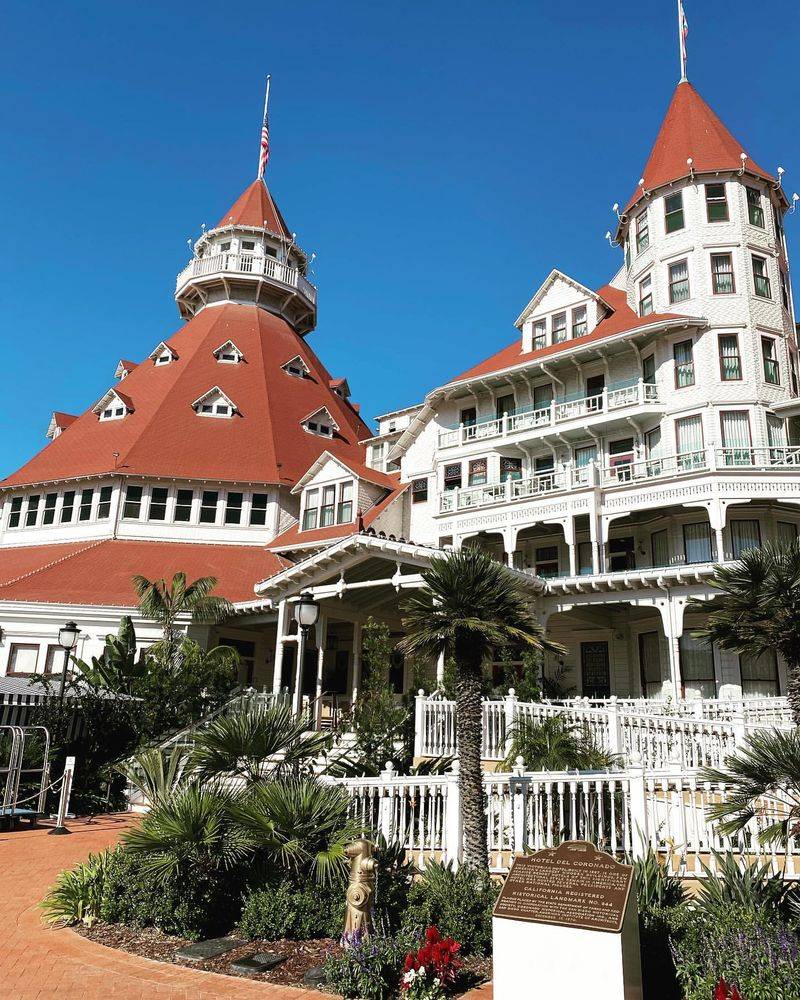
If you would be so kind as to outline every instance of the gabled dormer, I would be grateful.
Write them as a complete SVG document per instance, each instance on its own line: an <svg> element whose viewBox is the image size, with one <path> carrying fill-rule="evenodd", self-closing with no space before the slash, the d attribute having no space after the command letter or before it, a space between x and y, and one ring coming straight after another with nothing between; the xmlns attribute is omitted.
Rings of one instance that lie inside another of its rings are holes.
<svg viewBox="0 0 800 1000"><path fill-rule="evenodd" d="M48 440L54 440L73 422L77 419L76 416L58 411L54 411L51 417L46 434Z"/></svg>
<svg viewBox="0 0 800 1000"><path fill-rule="evenodd" d="M239 411L237 406L218 386L214 386L191 404L193 408L200 416L222 418L229 418Z"/></svg>
<svg viewBox="0 0 800 1000"><path fill-rule="evenodd" d="M334 378L329 380L329 386L333 392L343 399L348 399L350 395L350 389L347 380L344 378Z"/></svg>
<svg viewBox="0 0 800 1000"><path fill-rule="evenodd" d="M522 351L526 353L585 336L593 330L610 308L597 293L555 268L540 287L517 319L515 324L522 332Z"/></svg>
<svg viewBox="0 0 800 1000"><path fill-rule="evenodd" d="M129 360L121 359L118 363L114 375L115 378L120 381L124 380L137 366L137 364Z"/></svg>
<svg viewBox="0 0 800 1000"><path fill-rule="evenodd" d="M238 364L244 361L244 356L232 340L228 340L213 351L213 355L218 363L229 364Z"/></svg>
<svg viewBox="0 0 800 1000"><path fill-rule="evenodd" d="M169 364L178 359L178 354L163 341L150 353L149 357L156 366L163 366Z"/></svg>
<svg viewBox="0 0 800 1000"><path fill-rule="evenodd" d="M297 355L283 364L282 369L290 375L299 378L306 378L310 376L310 369L306 363L300 355Z"/></svg>
<svg viewBox="0 0 800 1000"><path fill-rule="evenodd" d="M310 433L325 437L332 438L335 433L339 431L339 426L331 414L327 407L323 406L306 417L301 420L301 425Z"/></svg>
<svg viewBox="0 0 800 1000"><path fill-rule="evenodd" d="M128 396L113 388L108 391L92 409L101 421L122 419L134 410L133 404Z"/></svg>

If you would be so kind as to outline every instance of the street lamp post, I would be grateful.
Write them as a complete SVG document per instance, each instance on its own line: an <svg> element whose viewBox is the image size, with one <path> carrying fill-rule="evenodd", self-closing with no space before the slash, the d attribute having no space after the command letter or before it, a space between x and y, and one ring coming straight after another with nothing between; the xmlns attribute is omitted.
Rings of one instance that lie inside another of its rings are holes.
<svg viewBox="0 0 800 1000"><path fill-rule="evenodd" d="M64 702L66 681L70 655L76 645L80 630L74 621L69 621L59 629L58 641L64 652L64 656L59 691L58 720L58 729L60 730Z"/></svg>
<svg viewBox="0 0 800 1000"><path fill-rule="evenodd" d="M319 605L309 592L303 592L294 607L294 618L298 625L297 662L295 674L295 689L293 701L293 707L295 714L299 716L302 702L302 684L305 648L308 634L315 625L318 619L320 610Z"/></svg>

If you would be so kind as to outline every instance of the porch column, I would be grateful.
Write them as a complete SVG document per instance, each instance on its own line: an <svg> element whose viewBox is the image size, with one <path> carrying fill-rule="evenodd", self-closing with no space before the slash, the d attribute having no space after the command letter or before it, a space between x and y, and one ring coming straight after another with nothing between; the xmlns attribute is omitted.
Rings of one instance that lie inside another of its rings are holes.
<svg viewBox="0 0 800 1000"><path fill-rule="evenodd" d="M598 540L598 526L596 514L590 513L589 517L590 541L592 553L592 571L594 575L598 575L601 571L600 566L600 556Z"/></svg>
<svg viewBox="0 0 800 1000"><path fill-rule="evenodd" d="M682 683L680 665L680 652L679 639L683 631L683 622L685 601L673 601L669 594L666 599L657 605L661 614L664 633L667 640L670 675L673 696L676 700L680 700L681 696Z"/></svg>
<svg viewBox="0 0 800 1000"><path fill-rule="evenodd" d="M360 620L353 621L353 647L352 670L352 678L351 701L354 705L357 699L361 682L362 662L362 628Z"/></svg>
<svg viewBox="0 0 800 1000"><path fill-rule="evenodd" d="M327 637L327 616L321 613L316 626L317 664L315 709L314 716L316 729L321 730L324 665Z"/></svg>
<svg viewBox="0 0 800 1000"><path fill-rule="evenodd" d="M275 653L275 659L273 671L273 684L272 689L275 696L280 694L282 679L282 670L284 647L284 636L287 620L287 612L288 608L287 601L284 599L279 602L277 617L277 633Z"/></svg>
<svg viewBox="0 0 800 1000"><path fill-rule="evenodd" d="M577 556L577 551L575 542L574 517L570 516L561 522L565 541L568 549L569 567L569 574L572 578L578 575Z"/></svg>
<svg viewBox="0 0 800 1000"><path fill-rule="evenodd" d="M295 714L299 716L302 706L302 684L306 639L305 630L298 627L297 646L297 661L295 667L295 682L292 700L293 709Z"/></svg>

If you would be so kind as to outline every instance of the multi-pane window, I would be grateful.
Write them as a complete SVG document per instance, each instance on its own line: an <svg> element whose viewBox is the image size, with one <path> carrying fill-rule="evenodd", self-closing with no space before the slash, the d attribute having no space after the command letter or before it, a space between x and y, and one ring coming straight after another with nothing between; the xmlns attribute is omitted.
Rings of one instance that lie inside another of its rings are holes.
<svg viewBox="0 0 800 1000"><path fill-rule="evenodd" d="M669 265L669 300L671 304L689 299L690 295L688 261L685 259Z"/></svg>
<svg viewBox="0 0 800 1000"><path fill-rule="evenodd" d="M729 213L725 185L723 184L706 184L705 189L707 216L708 222L720 222L729 220Z"/></svg>
<svg viewBox="0 0 800 1000"><path fill-rule="evenodd" d="M23 502L22 497L14 497L11 502L9 521L9 528L15 528L20 525L22 502Z"/></svg>
<svg viewBox="0 0 800 1000"><path fill-rule="evenodd" d="M567 316L565 312L556 314L552 316L552 344L562 343L567 337Z"/></svg>
<svg viewBox="0 0 800 1000"><path fill-rule="evenodd" d="M28 501L25 522L25 527L31 527L36 525L40 500L41 499L40 495L30 495Z"/></svg>
<svg viewBox="0 0 800 1000"><path fill-rule="evenodd" d="M139 486L129 485L126 489L125 499L123 507L123 518L130 519L139 518L141 511L141 507L143 491L143 487Z"/></svg>
<svg viewBox="0 0 800 1000"><path fill-rule="evenodd" d="M655 357L653 353L642 359L642 374L644 383L653 384L656 382L656 372Z"/></svg>
<svg viewBox="0 0 800 1000"><path fill-rule="evenodd" d="M522 475L522 460L519 458L501 456L500 461L500 481L505 482L509 480L514 481L521 479Z"/></svg>
<svg viewBox="0 0 800 1000"><path fill-rule="evenodd" d="M652 281L651 275L648 275L639 282L639 312L640 316L645 316L653 312Z"/></svg>
<svg viewBox="0 0 800 1000"><path fill-rule="evenodd" d="M97 516L101 520L110 518L112 491L112 486L105 486L100 489Z"/></svg>
<svg viewBox="0 0 800 1000"><path fill-rule="evenodd" d="M461 463L455 463L444 466L444 487L445 491L451 490L456 488L460 488L462 480L462 470Z"/></svg>
<svg viewBox="0 0 800 1000"><path fill-rule="evenodd" d="M675 420L676 445L678 456L678 468L682 471L688 471L702 465L704 444L702 417L698 414Z"/></svg>
<svg viewBox="0 0 800 1000"><path fill-rule="evenodd" d="M42 523L46 525L53 524L55 520L55 512L57 500L57 493L50 493L45 496L45 502Z"/></svg>
<svg viewBox="0 0 800 1000"><path fill-rule="evenodd" d="M718 340L720 368L720 376L722 381L736 381L742 379L742 370L738 338L736 334L720 335Z"/></svg>
<svg viewBox="0 0 800 1000"><path fill-rule="evenodd" d="M60 523L69 523L72 521L74 510L74 505L76 493L70 490L65 492L64 494L60 518Z"/></svg>
<svg viewBox="0 0 800 1000"><path fill-rule="evenodd" d="M746 190L748 213L749 220L751 224L760 228L765 228L765 221L760 192L756 189L748 186Z"/></svg>
<svg viewBox="0 0 800 1000"><path fill-rule="evenodd" d="M335 486L331 485L322 487L322 501L320 513L320 527L326 527L335 524L335 498L336 490Z"/></svg>
<svg viewBox="0 0 800 1000"><path fill-rule="evenodd" d="M731 294L735 292L735 288L732 255L728 253L711 255L712 290L713 294Z"/></svg>
<svg viewBox="0 0 800 1000"><path fill-rule="evenodd" d="M264 493L254 493L252 496L249 522L251 526L264 526L266 522L268 499L268 494Z"/></svg>
<svg viewBox="0 0 800 1000"><path fill-rule="evenodd" d="M645 210L637 216L635 221L636 229L636 245L637 253L641 253L649 247L649 229L647 211Z"/></svg>
<svg viewBox="0 0 800 1000"><path fill-rule="evenodd" d="M533 323L532 334L532 346L533 350L541 349L547 346L547 326L545 320L540 320Z"/></svg>
<svg viewBox="0 0 800 1000"><path fill-rule="evenodd" d="M216 523L218 502L219 496L218 491L208 490L203 490L201 497L201 502L199 519L200 523L208 523L212 524Z"/></svg>
<svg viewBox="0 0 800 1000"><path fill-rule="evenodd" d="M665 211L665 230L667 234L684 228L684 215L682 197L682 192L679 191L665 197L664 201Z"/></svg>
<svg viewBox="0 0 800 1000"><path fill-rule="evenodd" d="M773 338L767 337L762 337L761 340L763 363L764 375L765 381L769 384L776 385L780 385L780 379L779 364L776 355L776 342Z"/></svg>
<svg viewBox="0 0 800 1000"><path fill-rule="evenodd" d="M541 547L536 548L535 553L535 575L545 578L550 578L558 576L559 569L558 554L558 548L556 544L551 546Z"/></svg>
<svg viewBox="0 0 800 1000"><path fill-rule="evenodd" d="M765 258L756 255L752 255L752 264L755 294L760 297L771 299L771 286L767 268L767 262Z"/></svg>
<svg viewBox="0 0 800 1000"><path fill-rule="evenodd" d="M697 522L699 523L685 524L683 528L684 550L685 559L686 563L704 563L712 561L712 541L710 527L707 522Z"/></svg>
<svg viewBox="0 0 800 1000"><path fill-rule="evenodd" d="M675 368L675 384L676 388L682 388L691 386L695 384L695 375L693 355L693 346L691 340L687 340L675 344L673 349Z"/></svg>
<svg viewBox="0 0 800 1000"><path fill-rule="evenodd" d="M226 500L224 516L224 524L240 524L242 518L243 492L237 492L229 491L226 496Z"/></svg>
<svg viewBox="0 0 800 1000"><path fill-rule="evenodd" d="M468 486L477 486L484 485L487 481L487 458L470 459L468 470Z"/></svg>
<svg viewBox="0 0 800 1000"><path fill-rule="evenodd" d="M27 674L36 672L39 650L39 646L35 644L13 643L10 649L8 668L8 674Z"/></svg>
<svg viewBox="0 0 800 1000"><path fill-rule="evenodd" d="M669 565L668 533L666 529L651 533L651 563L653 567L663 567Z"/></svg>
<svg viewBox="0 0 800 1000"><path fill-rule="evenodd" d="M155 521L164 521L166 518L166 514L168 495L168 488L164 487L152 487L151 492L148 513L148 519Z"/></svg>
<svg viewBox="0 0 800 1000"><path fill-rule="evenodd" d="M318 526L319 512L319 497L320 493L319 489L307 490L302 525L302 531L314 529Z"/></svg>
<svg viewBox="0 0 800 1000"><path fill-rule="evenodd" d="M759 523L757 519L738 519L731 522L731 537L733 558L739 560L746 551L761 548L761 539Z"/></svg>
<svg viewBox="0 0 800 1000"><path fill-rule="evenodd" d="M587 319L587 310L585 306L575 308L572 312L572 338L579 338L585 336L588 330Z"/></svg>
<svg viewBox="0 0 800 1000"><path fill-rule="evenodd" d="M337 509L337 524L343 524L353 521L353 501L354 485L352 481L348 481L341 484L339 488L339 501Z"/></svg>
<svg viewBox="0 0 800 1000"><path fill-rule="evenodd" d="M174 517L174 521L188 523L191 519L193 498L194 494L192 489L178 489L176 495L176 501Z"/></svg>
<svg viewBox="0 0 800 1000"><path fill-rule="evenodd" d="M741 655L739 656L741 679L742 697L780 696L780 685L776 653L771 650L757 658Z"/></svg>
<svg viewBox="0 0 800 1000"><path fill-rule="evenodd" d="M87 521L91 519L92 507L94 493L94 489L83 489L80 495L79 516L79 521Z"/></svg>
<svg viewBox="0 0 800 1000"><path fill-rule="evenodd" d="M714 698L717 692L715 675L713 647L694 637L688 630L679 639L679 658L684 697L688 699L697 698Z"/></svg>
<svg viewBox="0 0 800 1000"><path fill-rule="evenodd" d="M720 422L724 464L740 466L752 464L751 435L749 413L745 410L723 411L720 415Z"/></svg>
<svg viewBox="0 0 800 1000"><path fill-rule="evenodd" d="M412 502L417 503L426 502L428 499L428 492L429 486L427 477L419 478L412 481L412 488L411 492L412 496Z"/></svg>

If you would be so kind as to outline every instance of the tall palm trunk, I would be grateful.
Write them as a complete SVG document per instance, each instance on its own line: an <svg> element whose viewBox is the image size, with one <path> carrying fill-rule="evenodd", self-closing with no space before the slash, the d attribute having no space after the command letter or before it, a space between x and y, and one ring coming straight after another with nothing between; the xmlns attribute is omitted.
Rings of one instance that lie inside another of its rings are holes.
<svg viewBox="0 0 800 1000"><path fill-rule="evenodd" d="M794 722L796 726L800 726L800 663L796 662L792 662L787 659L786 665L787 669L787 698Z"/></svg>
<svg viewBox="0 0 800 1000"><path fill-rule="evenodd" d="M485 793L481 762L482 724L481 657L476 652L474 643L462 640L456 642L455 653L457 669L456 682L456 723L459 754L459 783L461 818L464 833L465 861L479 871L488 871L488 856Z"/></svg>

